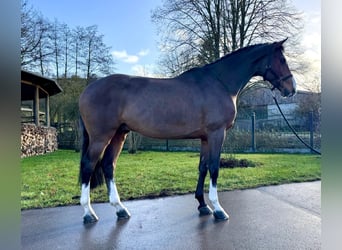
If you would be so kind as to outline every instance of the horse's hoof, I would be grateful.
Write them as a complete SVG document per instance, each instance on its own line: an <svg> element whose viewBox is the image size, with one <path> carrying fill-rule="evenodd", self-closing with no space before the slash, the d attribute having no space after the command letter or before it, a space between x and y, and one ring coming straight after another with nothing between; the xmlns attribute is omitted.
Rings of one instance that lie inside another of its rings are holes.
<svg viewBox="0 0 342 250"><path fill-rule="evenodd" d="M229 219L229 215L224 211L214 211L213 214L216 221L224 221Z"/></svg>
<svg viewBox="0 0 342 250"><path fill-rule="evenodd" d="M128 210L126 209L122 209L120 210L117 212L116 212L118 219L118 220L125 219L129 219L131 215L130 214Z"/></svg>
<svg viewBox="0 0 342 250"><path fill-rule="evenodd" d="M83 219L83 223L85 224L89 224L94 223L98 221L98 219L96 215L90 215L88 214L84 216Z"/></svg>
<svg viewBox="0 0 342 250"><path fill-rule="evenodd" d="M204 216L209 215L213 213L212 209L207 205L206 206L200 207L198 208L200 215L200 216Z"/></svg>

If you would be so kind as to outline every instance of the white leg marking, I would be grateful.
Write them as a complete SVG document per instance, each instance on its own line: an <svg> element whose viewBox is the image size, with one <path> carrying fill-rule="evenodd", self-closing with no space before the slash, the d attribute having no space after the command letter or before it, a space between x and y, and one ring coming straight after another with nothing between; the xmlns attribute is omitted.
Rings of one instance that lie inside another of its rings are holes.
<svg viewBox="0 0 342 250"><path fill-rule="evenodd" d="M109 194L109 200L111 205L115 207L117 212L121 211L122 210L126 209L122 203L121 203L120 199L115 182L114 181L113 179L112 181L111 179L109 189L110 187Z"/></svg>
<svg viewBox="0 0 342 250"><path fill-rule="evenodd" d="M224 211L221 206L218 199L217 188L218 187L214 187L212 183L212 181L210 178L209 195L209 199L214 207L214 211Z"/></svg>
<svg viewBox="0 0 342 250"><path fill-rule="evenodd" d="M97 217L94 211L91 206L90 201L90 184L86 185L87 184L82 184L81 194L80 203L83 206L84 210L84 216L88 215L92 215L93 216L97 219Z"/></svg>

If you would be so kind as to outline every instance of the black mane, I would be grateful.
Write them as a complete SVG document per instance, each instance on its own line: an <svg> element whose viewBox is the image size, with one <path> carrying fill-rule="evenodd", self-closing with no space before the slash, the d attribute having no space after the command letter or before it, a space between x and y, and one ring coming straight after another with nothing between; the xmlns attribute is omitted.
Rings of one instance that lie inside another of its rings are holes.
<svg viewBox="0 0 342 250"><path fill-rule="evenodd" d="M221 61L235 56L244 52L246 52L256 48L269 46L271 44L269 43L262 43L264 44L259 44L251 45L238 49L225 55L213 62L206 65L204 66L208 66L216 63Z"/></svg>
<svg viewBox="0 0 342 250"><path fill-rule="evenodd" d="M262 44L257 44L251 45L241 48L238 49L229 53L214 61L210 63L206 64L202 66L196 66L190 69L185 71L178 76L188 75L187 74L187 73L201 71L204 69L205 69L223 61L224 60L225 61L233 58L237 55L241 55L239 54L246 52L259 48L271 46L275 43L260 43ZM282 46L278 48L282 51L284 50L284 47Z"/></svg>

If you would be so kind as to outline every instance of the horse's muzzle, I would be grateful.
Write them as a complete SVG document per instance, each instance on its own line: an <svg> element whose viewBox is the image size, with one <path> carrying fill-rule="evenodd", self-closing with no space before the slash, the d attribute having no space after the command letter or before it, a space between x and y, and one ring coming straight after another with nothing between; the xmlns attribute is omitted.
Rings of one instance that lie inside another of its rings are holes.
<svg viewBox="0 0 342 250"><path fill-rule="evenodd" d="M290 90L286 88L283 87L282 89L279 89L283 97L291 97L295 95L296 93L296 82L294 78L292 76L292 89Z"/></svg>

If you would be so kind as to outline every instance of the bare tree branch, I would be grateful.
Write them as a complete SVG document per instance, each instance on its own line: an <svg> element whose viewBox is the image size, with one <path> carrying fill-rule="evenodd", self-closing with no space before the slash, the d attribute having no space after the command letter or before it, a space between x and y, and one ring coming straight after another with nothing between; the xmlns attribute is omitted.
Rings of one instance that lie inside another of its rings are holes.
<svg viewBox="0 0 342 250"><path fill-rule="evenodd" d="M166 0L162 6L155 9L152 14L152 20L160 29L162 46L165 50L165 54L161 61L163 66L171 70L170 74L181 71L177 67L186 71L185 65L190 68L212 62L227 53L237 49L254 43L265 42L271 42L285 38L290 36L292 41L291 47L296 47L297 38L302 28L301 13L295 11L290 5L289 1L277 0ZM181 65L171 63L171 59L183 56L185 57L177 60ZM172 64L166 67L167 63ZM170 52L172 55L170 59Z"/></svg>

